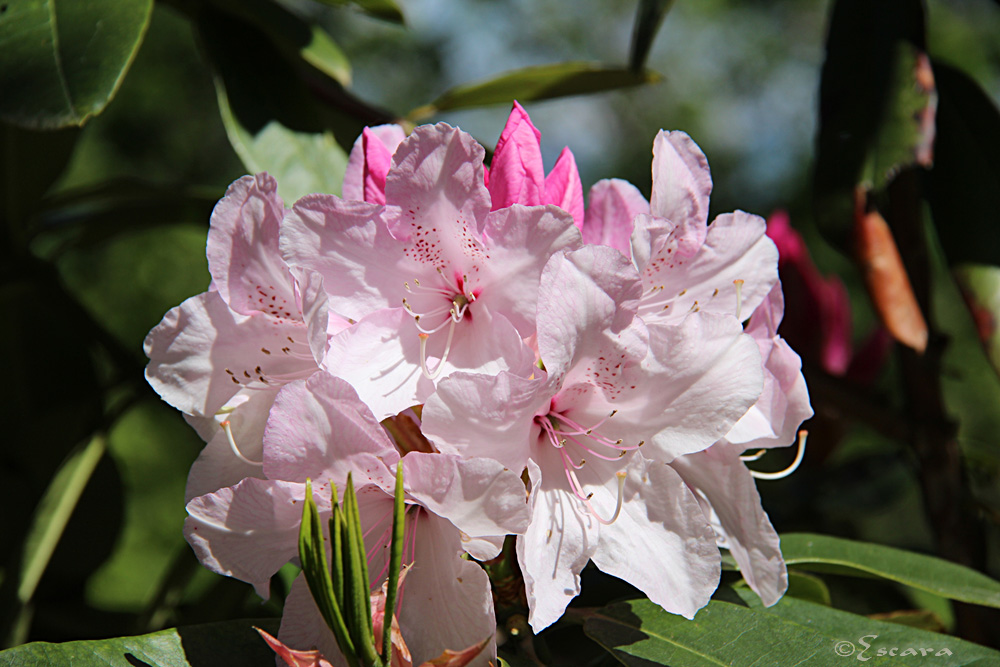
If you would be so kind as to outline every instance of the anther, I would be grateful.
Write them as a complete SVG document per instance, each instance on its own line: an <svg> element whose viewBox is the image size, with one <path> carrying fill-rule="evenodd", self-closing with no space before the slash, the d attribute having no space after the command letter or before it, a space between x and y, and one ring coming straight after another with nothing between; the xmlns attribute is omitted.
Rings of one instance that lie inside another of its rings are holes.
<svg viewBox="0 0 1000 667"><path fill-rule="evenodd" d="M795 460L784 470L772 473L749 470L750 474L756 479L771 480L777 480L788 476L794 472L799 466L803 460L808 433L805 429L798 432L798 449Z"/></svg>
<svg viewBox="0 0 1000 667"><path fill-rule="evenodd" d="M741 298L742 288L744 283L744 279L737 279L733 281L736 289L737 304L736 315L738 320L742 322L741 311L742 313L742 296Z"/></svg>
<svg viewBox="0 0 1000 667"><path fill-rule="evenodd" d="M230 421L226 420L220 423L220 425L224 431L231 449L236 456L242 461L250 465L263 467L263 462L254 461L246 457L241 453L236 444L232 433Z"/></svg>

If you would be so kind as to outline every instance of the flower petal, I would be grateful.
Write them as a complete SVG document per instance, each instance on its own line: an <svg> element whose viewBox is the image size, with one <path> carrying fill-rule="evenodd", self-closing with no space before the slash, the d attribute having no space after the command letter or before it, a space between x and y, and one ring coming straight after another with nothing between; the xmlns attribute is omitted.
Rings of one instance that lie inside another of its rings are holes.
<svg viewBox="0 0 1000 667"><path fill-rule="evenodd" d="M787 588L787 574L780 548L780 540L763 509L753 478L739 457L744 448L722 441L706 450L675 459L670 465L681 477L687 485L705 498L716 516L723 532L721 536L737 562L746 581L768 607L775 604Z"/></svg>
<svg viewBox="0 0 1000 667"><path fill-rule="evenodd" d="M554 202L545 200L546 184L540 145L540 134L521 105L516 100L494 151L488 187L491 198L492 210L498 210L516 203L528 206Z"/></svg>
<svg viewBox="0 0 1000 667"><path fill-rule="evenodd" d="M592 557L598 568L639 588L649 599L670 612L693 618L697 610L706 605L718 585L721 571L721 559L714 534L703 514L696 498L673 469L635 455L628 466L621 513L614 522L600 527L600 539ZM617 480L612 476L606 487L591 488L584 482L586 490L595 492L590 502L601 515L608 519L614 513L617 496Z"/></svg>
<svg viewBox="0 0 1000 667"><path fill-rule="evenodd" d="M615 248L627 256L631 256L630 240L635 216L642 214L649 214L649 204L638 189L629 182L618 179L606 179L597 182L590 190L586 212L582 230L584 243L606 245Z"/></svg>
<svg viewBox="0 0 1000 667"><path fill-rule="evenodd" d="M378 479L383 486L392 487L392 477L386 467L398 460L398 453L379 423L347 381L319 371L307 380L289 384L279 392L271 410L264 436L264 470L269 478L301 482L311 477L314 481L332 479L340 483L353 470L356 487ZM374 467L371 461L384 460L384 464Z"/></svg>
<svg viewBox="0 0 1000 667"><path fill-rule="evenodd" d="M263 172L255 176L246 176L231 184L224 198L218 202L212 213L207 246L208 263L213 282L220 295L236 312L247 315L263 311L280 320L301 319L300 313L296 312L293 282L279 251L279 229L284 213L283 203L277 193L277 182L271 177Z"/></svg>
<svg viewBox="0 0 1000 667"><path fill-rule="evenodd" d="M531 487L529 498L531 520L525 533L517 538L516 549L519 563L524 579L529 608L529 623L536 633L549 626L562 616L568 603L580 592L580 574L597 547L598 525L594 518L580 510L580 500L562 487L566 483L557 472L562 465L552 447L541 448L541 467L534 461L529 461L527 466ZM546 471L544 480L542 474L543 467Z"/></svg>
<svg viewBox="0 0 1000 667"><path fill-rule="evenodd" d="M301 322L277 322L264 314L244 315L232 311L217 292L207 292L190 298L168 312L160 323L150 331L144 342L144 350L150 361L146 368L146 379L165 401L185 413L211 416L247 385L255 387L276 386L311 373L317 367L309 352L307 327Z"/></svg>
<svg viewBox="0 0 1000 667"><path fill-rule="evenodd" d="M652 189L650 201L651 214L671 221L678 228L679 252L686 257L694 253L704 240L708 218L709 198L712 188L712 182L707 159L695 142L686 133L679 131L670 132L661 130L654 140L652 170Z"/></svg>
<svg viewBox="0 0 1000 667"><path fill-rule="evenodd" d="M526 501L524 485L518 473L510 470L497 461L485 458L464 458L436 453L411 452L402 459L405 480L409 496L435 514L447 519L466 535L471 537L496 536L523 532L527 526L529 516ZM481 552L470 554L481 561L496 557L497 552L486 553Z"/></svg>
<svg viewBox="0 0 1000 667"><path fill-rule="evenodd" d="M542 270L550 257L561 250L579 248L582 244L580 235L566 211L550 206L540 207L525 207L516 204L490 214L484 230L484 240L489 249L490 262L484 270L489 273L481 278L482 293L477 303L487 306L491 312L505 315L525 338L535 333L536 307Z"/></svg>
<svg viewBox="0 0 1000 667"><path fill-rule="evenodd" d="M556 205L571 214L575 224L578 228L583 226L585 216L582 184L574 156L568 147L564 147L552 170L545 179L545 197L542 203Z"/></svg>
<svg viewBox="0 0 1000 667"><path fill-rule="evenodd" d="M343 199L367 201L371 203L384 204L384 179L391 161L391 156L405 137L405 131L401 126L394 124L387 124L366 128L353 145L345 172L342 194ZM382 178L381 201L368 200L365 193L366 173L372 169L368 164L367 154L372 151L371 146L375 142L379 143L385 150L389 157L385 162L384 171L379 168Z"/></svg>

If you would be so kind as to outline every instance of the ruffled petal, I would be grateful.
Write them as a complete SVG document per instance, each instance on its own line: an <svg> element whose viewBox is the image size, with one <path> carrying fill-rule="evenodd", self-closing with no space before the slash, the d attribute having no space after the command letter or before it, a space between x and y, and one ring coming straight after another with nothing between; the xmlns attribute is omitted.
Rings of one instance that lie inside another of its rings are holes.
<svg viewBox="0 0 1000 667"><path fill-rule="evenodd" d="M488 307L491 312L506 316L524 338L534 334L537 302L541 273L550 257L562 250L579 248L582 244L580 235L569 215L555 207L528 207L513 205L489 214L484 232L485 242L489 249L490 263L485 270L489 273L481 278L482 293L477 303Z"/></svg>
<svg viewBox="0 0 1000 667"><path fill-rule="evenodd" d="M279 229L284 213L283 203L277 193L277 183L272 177L263 173L255 176L245 176L232 184L213 210L207 245L208 263L214 286L222 297L236 312L247 315L263 311L279 320L301 319L301 313L296 313L293 282L279 251Z"/></svg>
<svg viewBox="0 0 1000 667"><path fill-rule="evenodd" d="M675 228L644 216L637 218L639 224L648 226L645 235L637 231L633 238L649 238L650 257L639 266L645 290L638 312L647 320L676 322L694 310L735 315L740 312L740 319L746 319L761 303L777 282L777 251L773 243L765 234L765 223L763 218L740 211L718 217L709 228L704 242L692 256L684 256L679 247L681 242ZM640 250L634 253L638 261L645 254ZM736 280L742 281L738 298Z"/></svg>
<svg viewBox="0 0 1000 667"><path fill-rule="evenodd" d="M649 214L649 204L638 189L629 182L618 179L606 179L597 182L589 191L589 203L582 228L584 243L606 245L615 248L627 256L631 255L630 238L632 233L634 217L641 214Z"/></svg>
<svg viewBox="0 0 1000 667"><path fill-rule="evenodd" d="M521 105L516 100L494 151L488 187L494 211L516 203L528 206L554 202L546 201L546 183L540 145L540 134Z"/></svg>
<svg viewBox="0 0 1000 667"><path fill-rule="evenodd" d="M372 481L392 489L392 477L386 467L398 460L398 453L383 429L351 385L345 380L319 371L307 380L289 384L279 392L271 410L264 436L264 470L269 478L301 482L310 477L314 481L331 479L340 484L353 471L357 487ZM382 465L374 465L379 460L385 461Z"/></svg>
<svg viewBox="0 0 1000 667"><path fill-rule="evenodd" d="M628 465L621 512L614 522L600 527L600 540L592 557L598 568L637 587L652 601L670 612L693 618L696 612L707 603L718 585L721 571L721 559L714 533L702 513L697 500L678 474L668 466L652 462L636 454ZM602 487L584 486L588 492L595 492L590 503L606 519L613 515L617 498L617 479L613 477Z"/></svg>
<svg viewBox="0 0 1000 667"><path fill-rule="evenodd" d="M260 313L248 316L233 312L217 292L207 292L190 298L167 313L159 324L150 331L144 342L144 350L150 361L146 368L146 379L165 401L185 413L212 416L238 392L248 387L267 388L308 376L318 367L310 352L306 326L300 322L280 322Z"/></svg>
<svg viewBox="0 0 1000 667"><path fill-rule="evenodd" d="M568 604L580 591L580 573L595 552L599 535L597 522L593 517L581 510L581 503L577 497L564 489L565 483L561 473L562 464L552 447L540 449L540 463L529 461L528 470L531 487L529 501L531 520L525 533L517 538L516 549L520 568L524 578L529 610L529 623L536 633L549 626L562 616Z"/></svg>
<svg viewBox="0 0 1000 667"><path fill-rule="evenodd" d="M763 509L753 478L739 457L744 448L722 441L706 450L675 459L670 465L680 475L684 482L707 500L722 530L721 537L739 565L744 578L767 606L774 605L787 589L787 572L780 549L780 540Z"/></svg>
<svg viewBox="0 0 1000 667"><path fill-rule="evenodd" d="M671 221L677 227L678 251L685 256L693 254L701 245L705 238L712 182L707 159L695 142L686 133L679 131L670 132L661 130L654 140L652 170L652 189L650 201L651 214Z"/></svg>
<svg viewBox="0 0 1000 667"><path fill-rule="evenodd" d="M545 178L545 196L542 203L556 205L571 214L575 225L579 228L583 226L585 217L583 191L582 184L574 156L568 147L564 147L552 170Z"/></svg>
<svg viewBox="0 0 1000 667"><path fill-rule="evenodd" d="M485 458L464 458L435 453L411 452L402 459L404 478L409 496L432 512L450 521L467 537L498 536L524 532L529 517L524 485L518 473L506 468L497 461ZM485 553L478 549L472 556L481 561L496 557L497 552Z"/></svg>

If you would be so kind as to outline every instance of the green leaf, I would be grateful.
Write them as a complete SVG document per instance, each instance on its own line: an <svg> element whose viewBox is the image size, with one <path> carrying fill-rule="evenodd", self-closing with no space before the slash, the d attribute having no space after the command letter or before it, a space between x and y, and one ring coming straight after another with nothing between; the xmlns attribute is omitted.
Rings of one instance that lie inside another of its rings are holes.
<svg viewBox="0 0 1000 667"><path fill-rule="evenodd" d="M384 611L384 627L391 627L392 619L396 612L396 606L397 592L402 559L402 554L405 541L405 497L402 462L397 463L396 482L394 493L394 505L389 567L387 573L387 586ZM391 632L383 632L382 656L391 656Z"/></svg>
<svg viewBox="0 0 1000 667"><path fill-rule="evenodd" d="M837 0L832 9L820 84L816 166L814 173L814 206L820 231L834 244L845 252L850 246L850 236L853 225L853 197L856 185L866 177L863 171L870 160L885 121L893 118L894 100L910 72L898 62L907 47L923 48L925 36L923 3L919 0L894 0L874 3L867 0Z"/></svg>
<svg viewBox="0 0 1000 667"><path fill-rule="evenodd" d="M37 665L71 665L75 667L134 667L138 665L155 665L159 667L201 667L205 665L231 665L271 667L275 664L274 654L253 628L257 626L276 634L278 623L276 619L247 619L169 629L146 635L99 640L79 641L60 643L34 642L0 652L0 667L29 667Z"/></svg>
<svg viewBox="0 0 1000 667"><path fill-rule="evenodd" d="M1000 225L997 220L997 212L1000 208L1000 110L976 82L959 70L936 61L933 65L939 96L934 162L927 179L927 197L936 229L950 266L964 262L1000 265Z"/></svg>
<svg viewBox="0 0 1000 667"><path fill-rule="evenodd" d="M23 0L0 3L0 71L0 118L24 127L49 129L83 124L92 116L100 112L114 96L140 45L150 19L152 0Z"/></svg>
<svg viewBox="0 0 1000 667"><path fill-rule="evenodd" d="M306 21L277 3L267 0L214 0L215 4L266 33L274 44L281 50L285 58L299 57L311 66L345 86L351 84L351 69L347 57L326 31L320 25Z"/></svg>
<svg viewBox="0 0 1000 667"><path fill-rule="evenodd" d="M311 481L307 479L299 537L298 550L304 576L316 605L327 624L334 633L338 645L352 667L357 666L354 647L343 615L336 599L326 558L324 539L318 512L313 495ZM337 558L338 554L334 552L333 557Z"/></svg>
<svg viewBox="0 0 1000 667"><path fill-rule="evenodd" d="M947 598L970 603L1000 608L1000 583L972 569L937 558L885 546L820 535L802 533L781 535L781 548L787 565L816 570L856 576L868 576L886 579Z"/></svg>
<svg viewBox="0 0 1000 667"><path fill-rule="evenodd" d="M367 13L381 19L402 24L404 23L404 17L397 3L393 0L318 0L318 1L331 6L340 6L352 4L357 6Z"/></svg>
<svg viewBox="0 0 1000 667"><path fill-rule="evenodd" d="M370 582L367 564L367 560L358 504L351 473L348 473L343 505L344 514L342 528L344 555L344 597L345 601L344 612L345 620L362 664L369 665L381 664L374 646L373 623L370 602Z"/></svg>
<svg viewBox="0 0 1000 667"><path fill-rule="evenodd" d="M871 658L870 665L914 666L931 664L951 667L996 664L1000 653L965 641L896 624L877 621L809 602L787 597L771 608L754 607L714 599L691 620L666 612L647 599L610 605L585 620L584 631L627 666L670 665L674 667L726 667L806 664L812 667L843 667L848 656ZM898 653L912 647L916 652L916 657L896 656L878 659L878 649L896 647ZM930 660L920 654L920 648L931 649ZM746 602L757 598L752 592L746 591ZM945 648L952 654L936 655Z"/></svg>
<svg viewBox="0 0 1000 667"><path fill-rule="evenodd" d="M637 72L641 71L645 65L654 40L666 14L672 6L674 0L640 0L637 10L633 31L629 64L631 70Z"/></svg>
<svg viewBox="0 0 1000 667"><path fill-rule="evenodd" d="M810 574L792 569L788 569L788 587L786 595L808 601L829 606L832 604L830 592L824 581L820 578Z"/></svg>
<svg viewBox="0 0 1000 667"><path fill-rule="evenodd" d="M994 369L1000 374L1000 319L1000 267L981 265L964 264L953 269L954 276L973 318L979 338Z"/></svg>
<svg viewBox="0 0 1000 667"><path fill-rule="evenodd" d="M248 170L254 172L267 171L277 179L280 194L289 204L305 194L316 192L339 194L348 157L340 145L353 140L361 130L361 123L320 103L302 80L296 67L287 62L265 33L253 25L231 16L205 12L199 24L205 45L217 70L216 85L221 115L231 143ZM342 132L339 140L334 132Z"/></svg>
<svg viewBox="0 0 1000 667"><path fill-rule="evenodd" d="M530 67L506 73L486 81L458 86L444 93L429 105L412 110L408 117L413 122L441 111L494 104L510 104L513 99L525 102L600 92L659 81L661 76L649 70L634 72L626 68L606 66L583 62L566 62Z"/></svg>

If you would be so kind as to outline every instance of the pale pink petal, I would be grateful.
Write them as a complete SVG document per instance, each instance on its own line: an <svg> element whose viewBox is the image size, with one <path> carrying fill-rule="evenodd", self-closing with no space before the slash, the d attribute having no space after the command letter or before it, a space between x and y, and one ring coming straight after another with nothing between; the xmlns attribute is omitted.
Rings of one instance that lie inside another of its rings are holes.
<svg viewBox="0 0 1000 667"><path fill-rule="evenodd" d="M187 504L188 517L185 521L184 535L203 565L213 571L254 584L260 594L266 598L270 577L297 555L297 542L305 489L303 484L248 478L233 486L195 498ZM329 514L329 490L323 493L321 487L315 487L317 506Z"/></svg>
<svg viewBox="0 0 1000 667"><path fill-rule="evenodd" d="M529 504L532 514L527 531L518 537L516 547L519 565L524 578L529 608L529 623L536 634L562 617L567 605L581 590L579 574L595 552L599 535L597 520L580 510L581 502L571 493L564 490L565 479L542 479L542 468L548 471L559 470L563 465L552 447L541 449L541 467L533 461L529 461L528 470L531 486Z"/></svg>
<svg viewBox="0 0 1000 667"><path fill-rule="evenodd" d="M562 250L579 248L582 244L580 235L568 214L555 207L525 207L516 204L490 214L484 230L484 240L489 248L490 262L481 278L482 296L477 301L495 313L502 313L513 323L523 338L532 335L535 330L536 307L541 273L550 256Z"/></svg>
<svg viewBox="0 0 1000 667"><path fill-rule="evenodd" d="M630 261L619 252L603 246L586 246L578 250L554 256L548 262L543 272L538 303L538 344L542 359L549 373L557 376L565 373L579 355L577 347L590 348L589 341L602 338L606 332L617 334L630 325L634 317L634 309L642 291L642 286Z"/></svg>
<svg viewBox="0 0 1000 667"><path fill-rule="evenodd" d="M807 387L801 371L801 359L776 332L783 313L781 285L777 284L762 304L754 312L745 330L758 344L764 367L764 384L760 399L725 437L731 442L738 443L745 448L786 446L795 442L800 424L813 415Z"/></svg>
<svg viewBox="0 0 1000 667"><path fill-rule="evenodd" d="M369 135L369 141L376 140L385 148L390 157L405 137L405 131L400 125L388 124L366 128L362 135L359 135L352 148L345 172L342 194L344 199L352 200L371 201L365 199L365 171L366 167L364 137L365 132ZM373 203L384 203L384 173L383 176L382 201Z"/></svg>
<svg viewBox="0 0 1000 667"><path fill-rule="evenodd" d="M648 322L652 320L676 322L692 311L723 313L746 319L763 300L777 282L777 251L773 243L765 234L765 221L757 216L739 211L719 216L709 227L705 241L692 256L682 256L676 230L660 225L651 225L648 230L651 253L647 261L642 261L643 251L637 250L635 255L646 291L640 304L639 313ZM643 225L651 220L641 215L637 221ZM736 281L742 281L738 299ZM633 238L646 237L637 231Z"/></svg>
<svg viewBox="0 0 1000 667"><path fill-rule="evenodd" d="M324 372L317 372L307 380L287 385L279 392L271 410L264 436L264 470L269 478L302 482L309 477L314 481L332 479L339 483L353 471L357 487L369 483L373 475L391 488L391 477L385 467L398 459L398 453L383 429L351 385L344 380ZM372 468L371 461L382 459L385 465Z"/></svg>
<svg viewBox="0 0 1000 667"><path fill-rule="evenodd" d="M763 509L753 478L739 456L744 448L723 441L705 450L675 459L671 464L687 485L705 498L713 511L723 532L721 536L739 565L744 578L767 606L774 605L787 589L787 573L780 549L779 538Z"/></svg>
<svg viewBox="0 0 1000 667"><path fill-rule="evenodd" d="M328 627L316 605L303 574L299 573L294 580L284 604L278 638L287 645L299 647L304 649L315 648L335 667L347 667L347 663L337 644L334 634Z"/></svg>
<svg viewBox="0 0 1000 667"><path fill-rule="evenodd" d="M515 101L510 115L498 141L491 164L491 172L488 186L494 211L516 203L528 206L554 202L545 200L546 186L540 143L540 133L532 124L527 113L521 105Z"/></svg>
<svg viewBox="0 0 1000 667"><path fill-rule="evenodd" d="M396 268L404 262L403 247L387 233L381 220L382 208L365 202L343 200L331 195L315 194L301 198L286 216L281 233L281 250L289 265L314 270L321 274L331 310L343 317L357 320L376 309L401 306L397 296L407 276Z"/></svg>
<svg viewBox="0 0 1000 667"><path fill-rule="evenodd" d="M439 382L436 393L427 400L422 411L422 430L442 452L457 454L467 457L490 457L517 472L523 469L530 454L530 445L537 439L539 429L533 422L534 416L548 405L552 393L543 372L539 371L539 377L530 379L504 372L492 376L463 373L456 373Z"/></svg>
<svg viewBox="0 0 1000 667"><path fill-rule="evenodd" d="M266 174L246 176L234 182L213 210L207 245L208 264L214 285L223 299L237 312L247 315L263 311L280 320L301 319L295 308L293 281L279 251L279 229L284 213L283 203L277 193L277 182Z"/></svg>
<svg viewBox="0 0 1000 667"><path fill-rule="evenodd" d="M712 182L707 159L701 150L686 133L679 131L669 132L661 130L654 140L652 170L652 189L650 201L651 215L670 220L677 227L678 251L686 256L694 253L704 240L708 218L709 198L712 188Z"/></svg>
<svg viewBox="0 0 1000 667"><path fill-rule="evenodd" d="M301 322L280 322L260 313L249 316L237 313L230 309L217 292L207 292L190 298L167 313L159 324L150 331L144 342L144 350L150 361L146 368L146 379L165 401L185 413L208 416L213 414L246 386L257 387L277 386L312 373L317 365L310 352L306 326Z"/></svg>
<svg viewBox="0 0 1000 667"><path fill-rule="evenodd" d="M589 192L589 203L582 228L583 239L586 244L606 245L615 248L627 256L631 256L630 238L632 233L634 217L641 214L649 214L649 204L638 189L632 184L620 179L605 179L596 183Z"/></svg>
<svg viewBox="0 0 1000 667"><path fill-rule="evenodd" d="M556 205L571 214L577 227L583 227L585 217L583 191L582 184L574 156L567 146L561 153L552 170L545 179L545 197L541 203Z"/></svg>
<svg viewBox="0 0 1000 667"><path fill-rule="evenodd" d="M445 258L468 254L467 243L479 235L490 208L490 198L482 177L484 150L469 134L440 122L432 126L420 126L397 148L386 182L386 202L391 206L386 215L387 226L396 239L408 244L409 256L413 261L433 267L443 266Z"/></svg>
<svg viewBox="0 0 1000 667"><path fill-rule="evenodd" d="M410 497L437 515L448 520L466 536L474 537L506 535L525 531L529 517L524 485L518 472L512 471L497 461L486 458L464 458L435 453L410 452L403 459L405 484ZM497 556L498 550L486 553L478 549L470 555L484 561ZM463 546L468 550L472 545L463 539Z"/></svg>
<svg viewBox="0 0 1000 667"><path fill-rule="evenodd" d="M670 612L690 618L707 603L718 585L721 571L721 559L715 536L695 497L678 474L668 466L652 462L636 454L628 465L621 513L614 522L600 527L600 539L592 558L598 568L637 587L652 601ZM612 475L604 485L588 485L582 477L585 491L594 493L591 502L597 512L607 520L614 514L617 497L617 479Z"/></svg>
<svg viewBox="0 0 1000 667"><path fill-rule="evenodd" d="M233 451L228 438L220 423L223 417L229 422L232 434L240 453L248 460L262 462L263 434L269 412L279 388L274 388L244 392L246 400L242 402L229 414L213 418L208 417L188 418L189 424L196 420L199 433L208 442L192 466L188 476L185 494L186 500L234 485L246 477L264 478L262 466L245 462Z"/></svg>
<svg viewBox="0 0 1000 667"><path fill-rule="evenodd" d="M306 324L308 332L309 346L314 359L321 360L326 356L328 334L332 335L349 326L348 321L328 309L328 300L321 273L303 268L295 268L290 270L296 279L296 298L302 319Z"/></svg>
<svg viewBox="0 0 1000 667"><path fill-rule="evenodd" d="M643 454L648 458L668 462L677 456L706 448L726 434L732 426L758 400L763 382L760 355L757 346L751 337L742 333L742 328L734 318L697 312L678 325L649 325L649 353L634 376L636 388L621 392L620 397L614 404L620 411L622 418L616 417L602 430L609 435L630 442L644 440Z"/></svg>
<svg viewBox="0 0 1000 667"><path fill-rule="evenodd" d="M489 580L481 565L461 558L462 549L459 532L451 523L429 512L421 511L411 525L416 532L411 552L413 565L401 590L399 617L401 630L411 652L414 665L439 657L446 649L460 650L491 637L490 645L469 665L485 667L495 660L496 646L492 638L497 631Z"/></svg>

